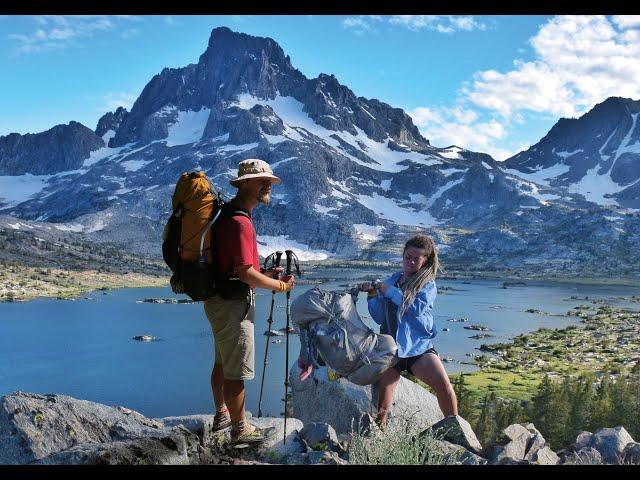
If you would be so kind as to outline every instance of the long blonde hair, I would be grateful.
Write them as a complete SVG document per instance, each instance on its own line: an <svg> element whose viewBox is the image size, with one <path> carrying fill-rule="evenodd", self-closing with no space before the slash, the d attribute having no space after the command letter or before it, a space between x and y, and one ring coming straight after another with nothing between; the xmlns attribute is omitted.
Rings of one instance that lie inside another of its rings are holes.
<svg viewBox="0 0 640 480"><path fill-rule="evenodd" d="M399 315L399 319L403 316L408 307L412 304L420 290L430 281L435 280L437 272L441 268L438 257L438 251L434 241L431 237L423 235L417 235L406 241L403 251L403 258L408 248L412 247L426 250L427 259L425 263L416 273L411 276L403 289L403 300Z"/></svg>

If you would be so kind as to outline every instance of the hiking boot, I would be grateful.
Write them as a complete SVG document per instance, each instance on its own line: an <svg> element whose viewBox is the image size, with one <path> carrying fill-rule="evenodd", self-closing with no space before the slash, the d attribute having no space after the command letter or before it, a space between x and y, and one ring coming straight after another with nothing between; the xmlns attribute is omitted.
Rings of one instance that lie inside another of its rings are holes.
<svg viewBox="0 0 640 480"><path fill-rule="evenodd" d="M228 429L231 425L231 420L229 411L226 409L216 413L214 419L212 428L214 432L220 431Z"/></svg>
<svg viewBox="0 0 640 480"><path fill-rule="evenodd" d="M241 445L243 444L254 445L262 443L266 440L262 430L248 423L246 423L243 429L239 433L232 432L231 437L231 444L235 446Z"/></svg>

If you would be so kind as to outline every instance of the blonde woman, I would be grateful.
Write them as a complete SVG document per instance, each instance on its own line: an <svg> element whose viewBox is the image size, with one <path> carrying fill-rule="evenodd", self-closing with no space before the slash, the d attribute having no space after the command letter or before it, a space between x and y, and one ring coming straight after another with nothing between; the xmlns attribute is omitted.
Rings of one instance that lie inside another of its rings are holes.
<svg viewBox="0 0 640 480"><path fill-rule="evenodd" d="M428 236L416 235L406 242L403 252L403 271L394 274L380 284L362 283L359 290L368 292L368 309L374 321L381 326L381 333L393 336L398 346L397 354L400 360L396 366L386 371L378 382L378 411L376 422L384 431L387 421L387 415L392 403L394 391L398 383L402 371L407 371L428 385L435 391L440 408L445 416L457 415L457 399L446 372L431 340L438 334L433 318L433 308L437 291L435 279L439 265L437 249L433 240Z"/></svg>

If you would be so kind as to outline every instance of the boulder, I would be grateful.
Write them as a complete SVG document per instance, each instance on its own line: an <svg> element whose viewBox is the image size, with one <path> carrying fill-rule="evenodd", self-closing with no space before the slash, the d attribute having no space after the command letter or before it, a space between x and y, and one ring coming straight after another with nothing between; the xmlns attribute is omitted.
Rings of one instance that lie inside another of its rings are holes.
<svg viewBox="0 0 640 480"><path fill-rule="evenodd" d="M257 427L265 430L267 435L266 441L257 449L257 455L258 459L266 459L271 462L280 461L290 454L300 453L304 452L305 448L299 438L299 432L303 429L303 424L298 418L287 418L286 435L286 443L283 442L284 436L284 418L271 418L267 417L255 418L251 418L251 423Z"/></svg>
<svg viewBox="0 0 640 480"><path fill-rule="evenodd" d="M623 451L621 457L620 464L627 464L640 465L640 443L633 442L628 444Z"/></svg>
<svg viewBox="0 0 640 480"><path fill-rule="evenodd" d="M300 432L300 439L310 450L321 450L342 451L342 449L335 431L332 426L326 423L317 423L313 422L304 426Z"/></svg>
<svg viewBox="0 0 640 480"><path fill-rule="evenodd" d="M523 458L528 461L533 461L534 456L542 449L546 446L546 441L540 433L536 433L529 440L527 446L526 452Z"/></svg>
<svg viewBox="0 0 640 480"><path fill-rule="evenodd" d="M332 381L311 376L301 383L298 376L301 370L295 364L290 371L290 381L292 396L293 416L299 419L305 424L317 422L328 422L338 434L348 433L354 429L366 427L366 416L375 412L377 401L377 389L370 386L361 386L354 384L343 378ZM415 383L402 376L395 391L393 404L389 418L389 424L393 423L395 418L410 417L416 429L422 430L434 424L443 418L435 396Z"/></svg>
<svg viewBox="0 0 640 480"><path fill-rule="evenodd" d="M482 446L477 438L470 425L465 419L459 416L449 416L438 422L427 429L420 434L433 433L437 437L448 442L459 445L472 452L478 454L482 451Z"/></svg>
<svg viewBox="0 0 640 480"><path fill-rule="evenodd" d="M559 463L560 459L558 455L549 447L545 445L545 446L541 448L536 450L530 455L526 454L525 458L528 462L540 465L555 465Z"/></svg>
<svg viewBox="0 0 640 480"><path fill-rule="evenodd" d="M596 431L591 438L589 446L599 451L605 463L617 463L620 459L625 448L630 443L634 443L633 439L623 426L619 426L614 428L603 428Z"/></svg>
<svg viewBox="0 0 640 480"><path fill-rule="evenodd" d="M190 431L197 434L202 438L206 435L209 435L212 431L215 415L209 414L197 414L199 415L176 416L172 416L154 419L155 420L160 422L166 427L173 427L178 425L182 425Z"/></svg>
<svg viewBox="0 0 640 480"><path fill-rule="evenodd" d="M511 458L519 461L524 460L527 450L534 435L531 431L521 424L512 424L504 429L497 437L497 443L493 448L490 455L491 461L496 464L507 458Z"/></svg>
<svg viewBox="0 0 640 480"><path fill-rule="evenodd" d="M562 461L563 464L572 465L598 465L603 464L603 460L600 452L593 448L589 447L584 447L576 451L569 453Z"/></svg>
<svg viewBox="0 0 640 480"><path fill-rule="evenodd" d="M0 463L11 464L22 464L29 463L84 443L104 443L148 437L161 438L169 436L191 436L188 430L175 427L167 428L160 422L145 417L139 413L123 407L114 407L61 395L50 394L43 395L21 392L16 392L0 398Z"/></svg>
<svg viewBox="0 0 640 480"><path fill-rule="evenodd" d="M571 447L572 451L577 451L589 446L593 434L587 431L583 431L578 434L574 443Z"/></svg>
<svg viewBox="0 0 640 480"><path fill-rule="evenodd" d="M463 465L485 465L489 462L484 458L470 451L458 444L452 443L450 441L442 440L434 440L440 449L442 453L455 463Z"/></svg>

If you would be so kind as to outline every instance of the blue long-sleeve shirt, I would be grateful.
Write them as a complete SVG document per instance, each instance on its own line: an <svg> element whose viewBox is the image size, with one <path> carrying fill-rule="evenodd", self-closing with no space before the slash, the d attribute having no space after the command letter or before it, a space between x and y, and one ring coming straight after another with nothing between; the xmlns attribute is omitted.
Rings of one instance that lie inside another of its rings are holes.
<svg viewBox="0 0 640 480"><path fill-rule="evenodd" d="M433 307L437 292L435 281L430 281L419 291L411 305L409 305L401 319L398 318L400 308L402 304L403 296L402 290L395 285L402 276L402 272L398 272L382 282L388 286L384 296L378 291L377 295L368 299L368 310L374 321L381 326L381 333L392 335L396 341L398 349L397 353L400 358L406 358L420 355L433 346L431 340L436 336L437 332L433 317Z"/></svg>

